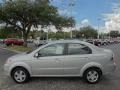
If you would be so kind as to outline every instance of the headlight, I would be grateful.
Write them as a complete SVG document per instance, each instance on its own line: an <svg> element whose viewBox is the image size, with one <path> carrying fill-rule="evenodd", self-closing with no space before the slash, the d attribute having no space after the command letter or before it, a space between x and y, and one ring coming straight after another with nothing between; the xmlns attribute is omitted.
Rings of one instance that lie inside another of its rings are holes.
<svg viewBox="0 0 120 90"><path fill-rule="evenodd" d="M9 58L6 62L6 64L8 64L12 63L12 60L10 59Z"/></svg>

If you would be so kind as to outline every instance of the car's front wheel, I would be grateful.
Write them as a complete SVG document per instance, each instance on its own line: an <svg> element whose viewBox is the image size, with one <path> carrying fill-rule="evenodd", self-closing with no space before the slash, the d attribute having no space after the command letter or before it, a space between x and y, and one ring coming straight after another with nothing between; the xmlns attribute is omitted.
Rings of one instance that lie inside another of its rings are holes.
<svg viewBox="0 0 120 90"><path fill-rule="evenodd" d="M23 83L27 81L28 81L28 80L30 77L29 73L26 69L19 67L17 68L16 68L13 70L11 75L15 82L19 83Z"/></svg>
<svg viewBox="0 0 120 90"><path fill-rule="evenodd" d="M100 70L95 68L89 68L91 69L87 69L84 73L84 76L83 76L86 81L91 84L95 84L95 83L99 82L100 78L101 78L102 74Z"/></svg>

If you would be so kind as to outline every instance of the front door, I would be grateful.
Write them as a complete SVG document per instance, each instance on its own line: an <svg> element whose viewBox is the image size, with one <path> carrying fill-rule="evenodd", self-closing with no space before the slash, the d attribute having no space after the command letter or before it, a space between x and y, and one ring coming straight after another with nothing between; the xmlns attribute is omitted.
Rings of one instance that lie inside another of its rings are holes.
<svg viewBox="0 0 120 90"><path fill-rule="evenodd" d="M39 53L39 57L34 60L32 66L32 71L34 75L47 76L51 76L49 75L53 76L56 75L54 76L59 75L63 75L63 67L64 53L64 46L66 45L62 44L52 44L54 45L50 45L46 47L41 49L38 53Z"/></svg>

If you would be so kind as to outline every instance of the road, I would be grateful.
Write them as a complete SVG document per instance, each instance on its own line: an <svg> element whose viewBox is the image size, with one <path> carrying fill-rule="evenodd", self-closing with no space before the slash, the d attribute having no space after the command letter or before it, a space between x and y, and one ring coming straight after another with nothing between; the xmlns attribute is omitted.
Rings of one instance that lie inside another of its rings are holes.
<svg viewBox="0 0 120 90"><path fill-rule="evenodd" d="M6 50L0 48L0 90L120 90L120 84L119 86L120 80L120 59L119 61L120 57L120 44L115 44L113 45L103 46L103 48L107 48L112 50L115 54L115 60L117 64L117 68L115 72L114 71L111 75L105 76L104 75L102 79L98 84L90 85L92 84L88 84L81 79L83 78L71 78L73 77L69 78L32 78L28 83L22 84L16 84L11 78L4 76L3 69L3 64L4 64L6 59L11 56L15 54L16 54L16 53Z"/></svg>

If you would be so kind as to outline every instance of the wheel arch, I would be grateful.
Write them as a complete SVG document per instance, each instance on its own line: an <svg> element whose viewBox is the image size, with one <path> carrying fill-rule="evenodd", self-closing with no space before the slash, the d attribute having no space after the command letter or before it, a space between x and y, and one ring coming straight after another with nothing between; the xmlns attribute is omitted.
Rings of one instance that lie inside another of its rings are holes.
<svg viewBox="0 0 120 90"><path fill-rule="evenodd" d="M103 74L103 69L101 64L94 62L90 62L92 63L89 63L83 66L83 67L80 71L80 76L83 76L85 71L91 68L95 68L100 70L101 74Z"/></svg>
<svg viewBox="0 0 120 90"><path fill-rule="evenodd" d="M29 66L26 64L22 62L18 63L16 63L11 66L10 69L10 77L14 69L15 70L17 68L23 68L28 71L29 75L31 75L31 70L30 66Z"/></svg>

